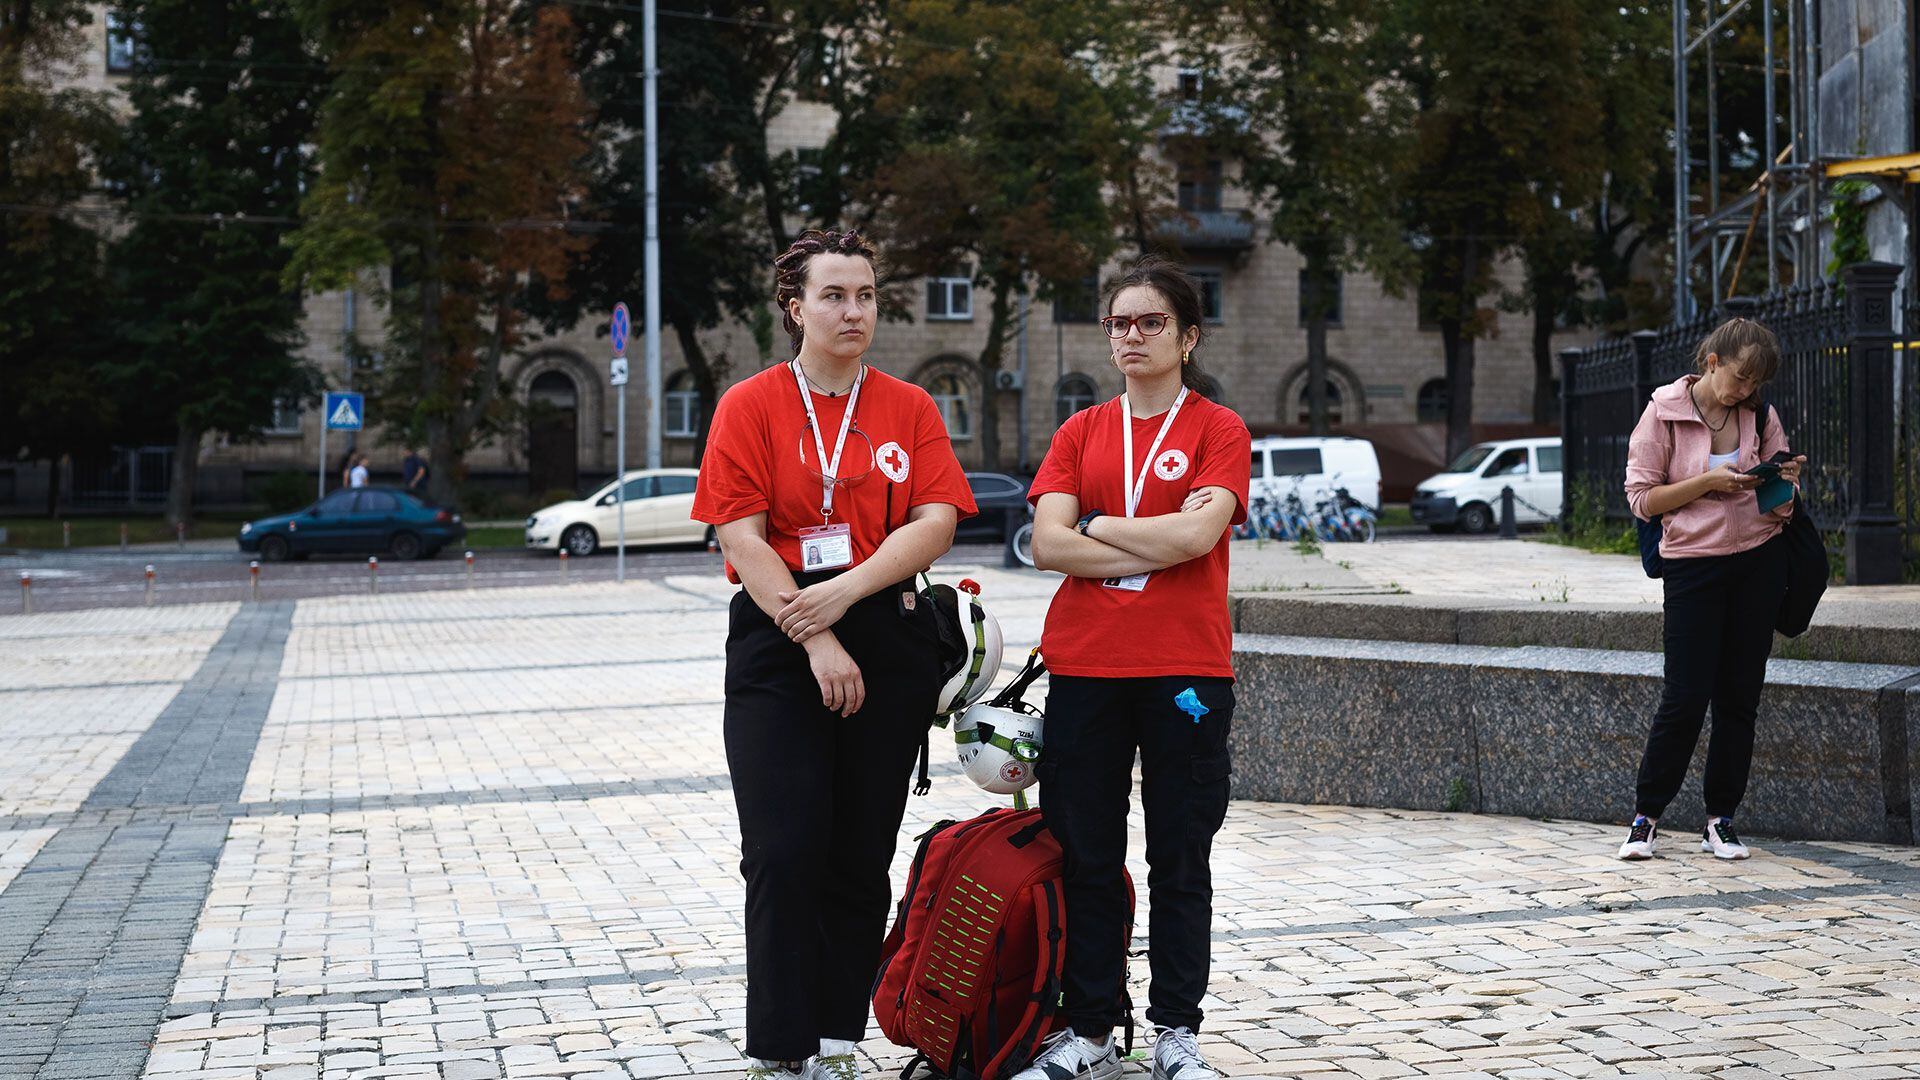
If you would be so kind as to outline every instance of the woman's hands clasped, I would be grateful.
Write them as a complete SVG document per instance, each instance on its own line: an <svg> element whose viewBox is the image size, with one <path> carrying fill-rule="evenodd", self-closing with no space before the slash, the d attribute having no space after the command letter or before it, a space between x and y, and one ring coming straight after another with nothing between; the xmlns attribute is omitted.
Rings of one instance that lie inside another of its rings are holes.
<svg viewBox="0 0 1920 1080"><path fill-rule="evenodd" d="M790 639L803 644L813 636L830 628L839 621L857 598L849 593L842 584L844 577L836 577L793 591L778 592L778 598L786 605L775 615L775 622Z"/></svg>
<svg viewBox="0 0 1920 1080"><path fill-rule="evenodd" d="M856 598L843 585L845 577L835 577L798 590L778 592L778 598L786 605L775 615L775 622L790 639L803 645L808 652L810 668L820 687L823 705L845 717L857 712L864 705L865 693L863 677L855 661L833 634L827 633L846 613Z"/></svg>

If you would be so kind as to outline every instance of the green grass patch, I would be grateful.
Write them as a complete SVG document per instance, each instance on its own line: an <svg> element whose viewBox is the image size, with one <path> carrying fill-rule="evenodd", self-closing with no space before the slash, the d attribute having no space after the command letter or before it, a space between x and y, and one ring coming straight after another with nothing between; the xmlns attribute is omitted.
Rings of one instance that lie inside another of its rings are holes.
<svg viewBox="0 0 1920 1080"><path fill-rule="evenodd" d="M1598 494L1582 486L1575 486L1567 516L1568 529L1564 532L1551 526L1537 537L1545 542L1571 546L1602 554L1638 554L1638 531L1633 521L1622 522L1608 518L1604 511L1604 505Z"/></svg>
<svg viewBox="0 0 1920 1080"><path fill-rule="evenodd" d="M525 544L525 530L520 527L469 527L464 543L467 548L476 549L523 548Z"/></svg>
<svg viewBox="0 0 1920 1080"><path fill-rule="evenodd" d="M161 516L130 516L124 517L89 517L64 519L71 527L71 547L115 546L119 543L121 523L127 524L129 544L169 542L175 539L174 529ZM6 547L56 549L64 547L63 520L40 517L0 517L0 524L7 532ZM213 514L198 518L187 530L187 539L234 538L240 524L252 518L246 515Z"/></svg>
<svg viewBox="0 0 1920 1080"><path fill-rule="evenodd" d="M1406 504L1384 504L1380 507L1377 517L1377 525L1381 527L1408 526L1415 524L1411 514L1410 506Z"/></svg>

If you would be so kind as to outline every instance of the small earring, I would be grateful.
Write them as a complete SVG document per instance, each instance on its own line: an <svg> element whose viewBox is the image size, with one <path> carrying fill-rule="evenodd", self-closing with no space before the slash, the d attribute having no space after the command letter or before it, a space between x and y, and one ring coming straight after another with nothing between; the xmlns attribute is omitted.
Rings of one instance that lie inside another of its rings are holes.
<svg viewBox="0 0 1920 1080"><path fill-rule="evenodd" d="M1183 366L1191 363L1191 354L1188 350L1183 356Z"/></svg>

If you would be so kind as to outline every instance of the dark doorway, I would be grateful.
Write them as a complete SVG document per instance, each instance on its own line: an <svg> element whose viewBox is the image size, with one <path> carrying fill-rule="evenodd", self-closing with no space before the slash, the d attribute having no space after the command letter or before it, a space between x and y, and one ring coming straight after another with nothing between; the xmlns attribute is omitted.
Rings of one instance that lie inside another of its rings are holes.
<svg viewBox="0 0 1920 1080"><path fill-rule="evenodd" d="M547 371L535 378L528 392L528 437L529 493L539 495L554 491L577 492L578 482L578 398L575 382L560 371Z"/></svg>

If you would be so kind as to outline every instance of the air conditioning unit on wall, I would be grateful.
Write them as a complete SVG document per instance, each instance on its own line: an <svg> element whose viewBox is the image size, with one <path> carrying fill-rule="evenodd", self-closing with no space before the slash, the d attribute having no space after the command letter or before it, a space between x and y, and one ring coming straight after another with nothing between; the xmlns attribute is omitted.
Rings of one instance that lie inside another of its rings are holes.
<svg viewBox="0 0 1920 1080"><path fill-rule="evenodd" d="M995 373L994 385L997 390L1006 391L1017 391L1023 389L1024 381L1020 372L1011 370L1003 370Z"/></svg>

